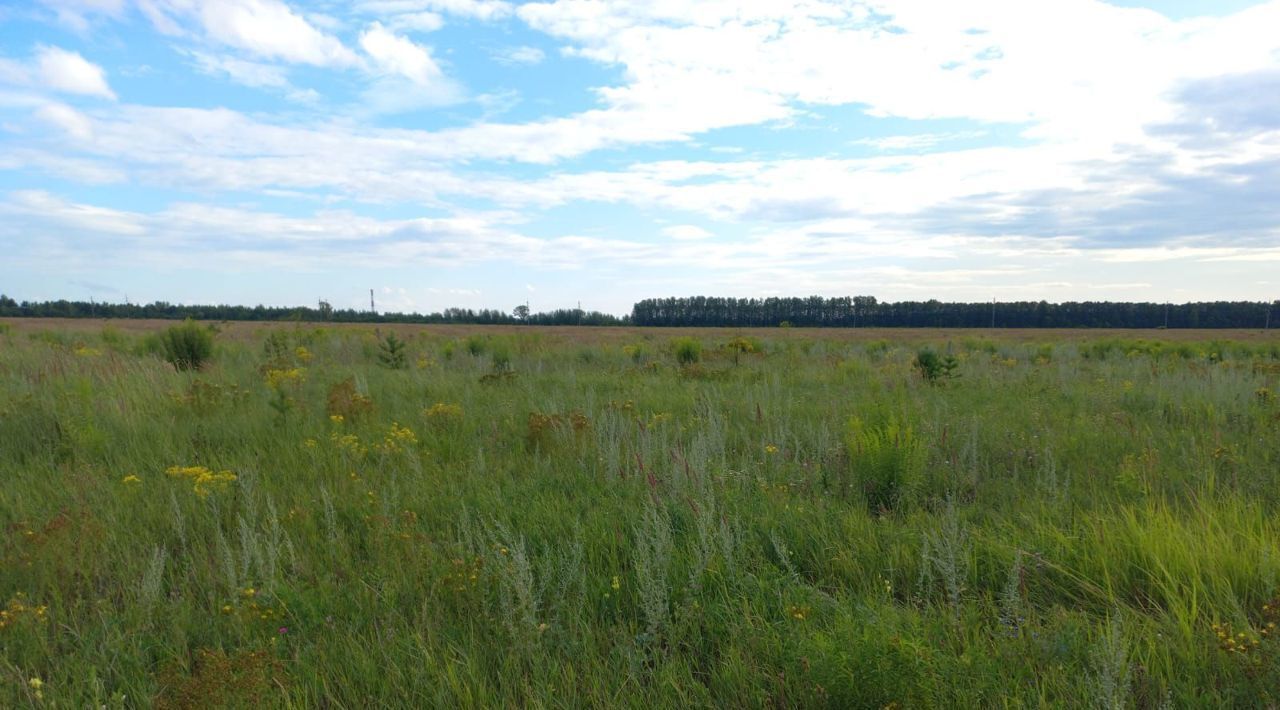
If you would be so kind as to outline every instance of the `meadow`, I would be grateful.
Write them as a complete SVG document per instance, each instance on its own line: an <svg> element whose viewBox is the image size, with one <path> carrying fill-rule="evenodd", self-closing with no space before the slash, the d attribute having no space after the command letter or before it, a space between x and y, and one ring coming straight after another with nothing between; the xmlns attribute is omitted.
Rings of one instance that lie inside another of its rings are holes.
<svg viewBox="0 0 1280 710"><path fill-rule="evenodd" d="M1276 707L1280 689L1280 335L1255 331L852 331L215 325L213 356L200 369L179 370L164 359L157 323L8 320L0 328L0 707L1108 707Z"/></svg>

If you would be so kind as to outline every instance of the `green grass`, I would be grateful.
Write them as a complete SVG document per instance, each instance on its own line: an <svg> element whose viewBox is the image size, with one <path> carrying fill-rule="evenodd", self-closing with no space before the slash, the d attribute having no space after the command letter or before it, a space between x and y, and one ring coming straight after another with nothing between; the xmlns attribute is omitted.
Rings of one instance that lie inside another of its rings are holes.
<svg viewBox="0 0 1280 710"><path fill-rule="evenodd" d="M382 336L369 329L281 328L269 340L217 336L213 357L199 372L178 372L132 334L51 332L0 337L0 601L0 706L534 707L1272 707L1280 702L1280 641L1264 632L1280 611L1280 398L1280 351L1275 342L1066 341L1039 343L967 337L927 344L957 358L956 378L929 383L912 367L920 344L769 337L735 345L736 333L614 342L500 330L453 340L424 328L406 337L404 370L380 366Z"/></svg>

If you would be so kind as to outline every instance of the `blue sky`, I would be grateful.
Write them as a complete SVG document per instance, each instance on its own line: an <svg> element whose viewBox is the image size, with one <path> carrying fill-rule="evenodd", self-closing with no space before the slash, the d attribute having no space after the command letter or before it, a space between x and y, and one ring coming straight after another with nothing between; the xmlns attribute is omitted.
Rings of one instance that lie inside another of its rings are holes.
<svg viewBox="0 0 1280 710"><path fill-rule="evenodd" d="M0 4L0 292L22 299L80 299L297 305L323 300L358 308L375 288L382 309L428 311L453 306L508 309L527 300L535 310L576 306L624 314L640 298L682 295L874 295L884 300L1271 300L1280 293L1280 2L1214 1L973 0L969 2L782 0L674 2L446 0L44 0Z"/></svg>

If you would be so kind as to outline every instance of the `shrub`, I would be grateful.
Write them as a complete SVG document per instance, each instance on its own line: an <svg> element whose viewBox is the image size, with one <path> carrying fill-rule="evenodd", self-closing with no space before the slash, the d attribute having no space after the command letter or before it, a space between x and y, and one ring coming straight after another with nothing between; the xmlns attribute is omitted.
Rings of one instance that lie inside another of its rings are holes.
<svg viewBox="0 0 1280 710"><path fill-rule="evenodd" d="M738 336L729 341L722 347L731 354L735 365L739 364L741 355L758 353L761 349L758 341L741 336Z"/></svg>
<svg viewBox="0 0 1280 710"><path fill-rule="evenodd" d="M484 353L486 348L486 342L484 338L480 336L473 335L468 337L464 342L464 347L471 356L478 357Z"/></svg>
<svg viewBox="0 0 1280 710"><path fill-rule="evenodd" d="M702 347L700 342L695 339L688 337L681 337L672 341L672 349L676 359L681 365L688 365L698 362L701 358Z"/></svg>
<svg viewBox="0 0 1280 710"><path fill-rule="evenodd" d="M503 372L511 369L511 350L507 343L500 341L494 341L491 345L490 349L491 363L493 371L498 372Z"/></svg>
<svg viewBox="0 0 1280 710"><path fill-rule="evenodd" d="M124 352L127 350L128 338L118 328L112 325L106 325L101 330L100 335L102 342L110 349L117 352Z"/></svg>
<svg viewBox="0 0 1280 710"><path fill-rule="evenodd" d="M0 323L0 336L7 336L11 332L12 328L11 324L5 323Z"/></svg>
<svg viewBox="0 0 1280 710"><path fill-rule="evenodd" d="M958 362L953 355L940 356L930 348L923 348L917 352L913 365L924 379L931 384L935 383L942 379L949 379L955 377L954 369L958 366Z"/></svg>
<svg viewBox="0 0 1280 710"><path fill-rule="evenodd" d="M646 355L646 349L643 343L636 343L623 346L622 350L623 354L630 358L636 364L640 364Z"/></svg>
<svg viewBox="0 0 1280 710"><path fill-rule="evenodd" d="M159 337L160 350L165 360L172 364L178 371L195 370L201 369L211 356L213 349L213 334L206 328L189 319L179 325L171 327L162 332Z"/></svg>
<svg viewBox="0 0 1280 710"><path fill-rule="evenodd" d="M381 366L391 369L403 369L407 367L406 343L398 338L394 333L390 333L379 344L378 362Z"/></svg>
<svg viewBox="0 0 1280 710"><path fill-rule="evenodd" d="M859 483L869 508L874 511L894 509L920 480L923 471L925 448L910 426L901 425L891 417L879 425L869 425L855 416L849 423L846 441L854 474Z"/></svg>
<svg viewBox="0 0 1280 710"><path fill-rule="evenodd" d="M293 360L293 351L289 335L279 330L273 330L266 337L263 347L264 356L269 364L274 367L287 367Z"/></svg>
<svg viewBox="0 0 1280 710"><path fill-rule="evenodd" d="M348 378L332 386L328 392L326 404L326 412L330 417L339 416L347 420L355 420L373 411L374 407L373 400L368 396L358 391L354 378Z"/></svg>

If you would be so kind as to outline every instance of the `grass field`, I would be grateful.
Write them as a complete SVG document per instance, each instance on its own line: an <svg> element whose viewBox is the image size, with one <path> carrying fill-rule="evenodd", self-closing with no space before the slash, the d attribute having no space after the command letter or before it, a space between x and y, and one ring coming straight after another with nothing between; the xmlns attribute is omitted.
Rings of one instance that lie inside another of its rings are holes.
<svg viewBox="0 0 1280 710"><path fill-rule="evenodd" d="M402 369L384 366L386 327L222 324L211 361L199 372L179 372L155 354L154 323L11 321L0 325L0 707L119 707L1276 707L1280 696L1280 398L1280 336L1259 332L889 331L393 328L407 342ZM915 364L922 346L954 359L953 377L924 378Z"/></svg>

